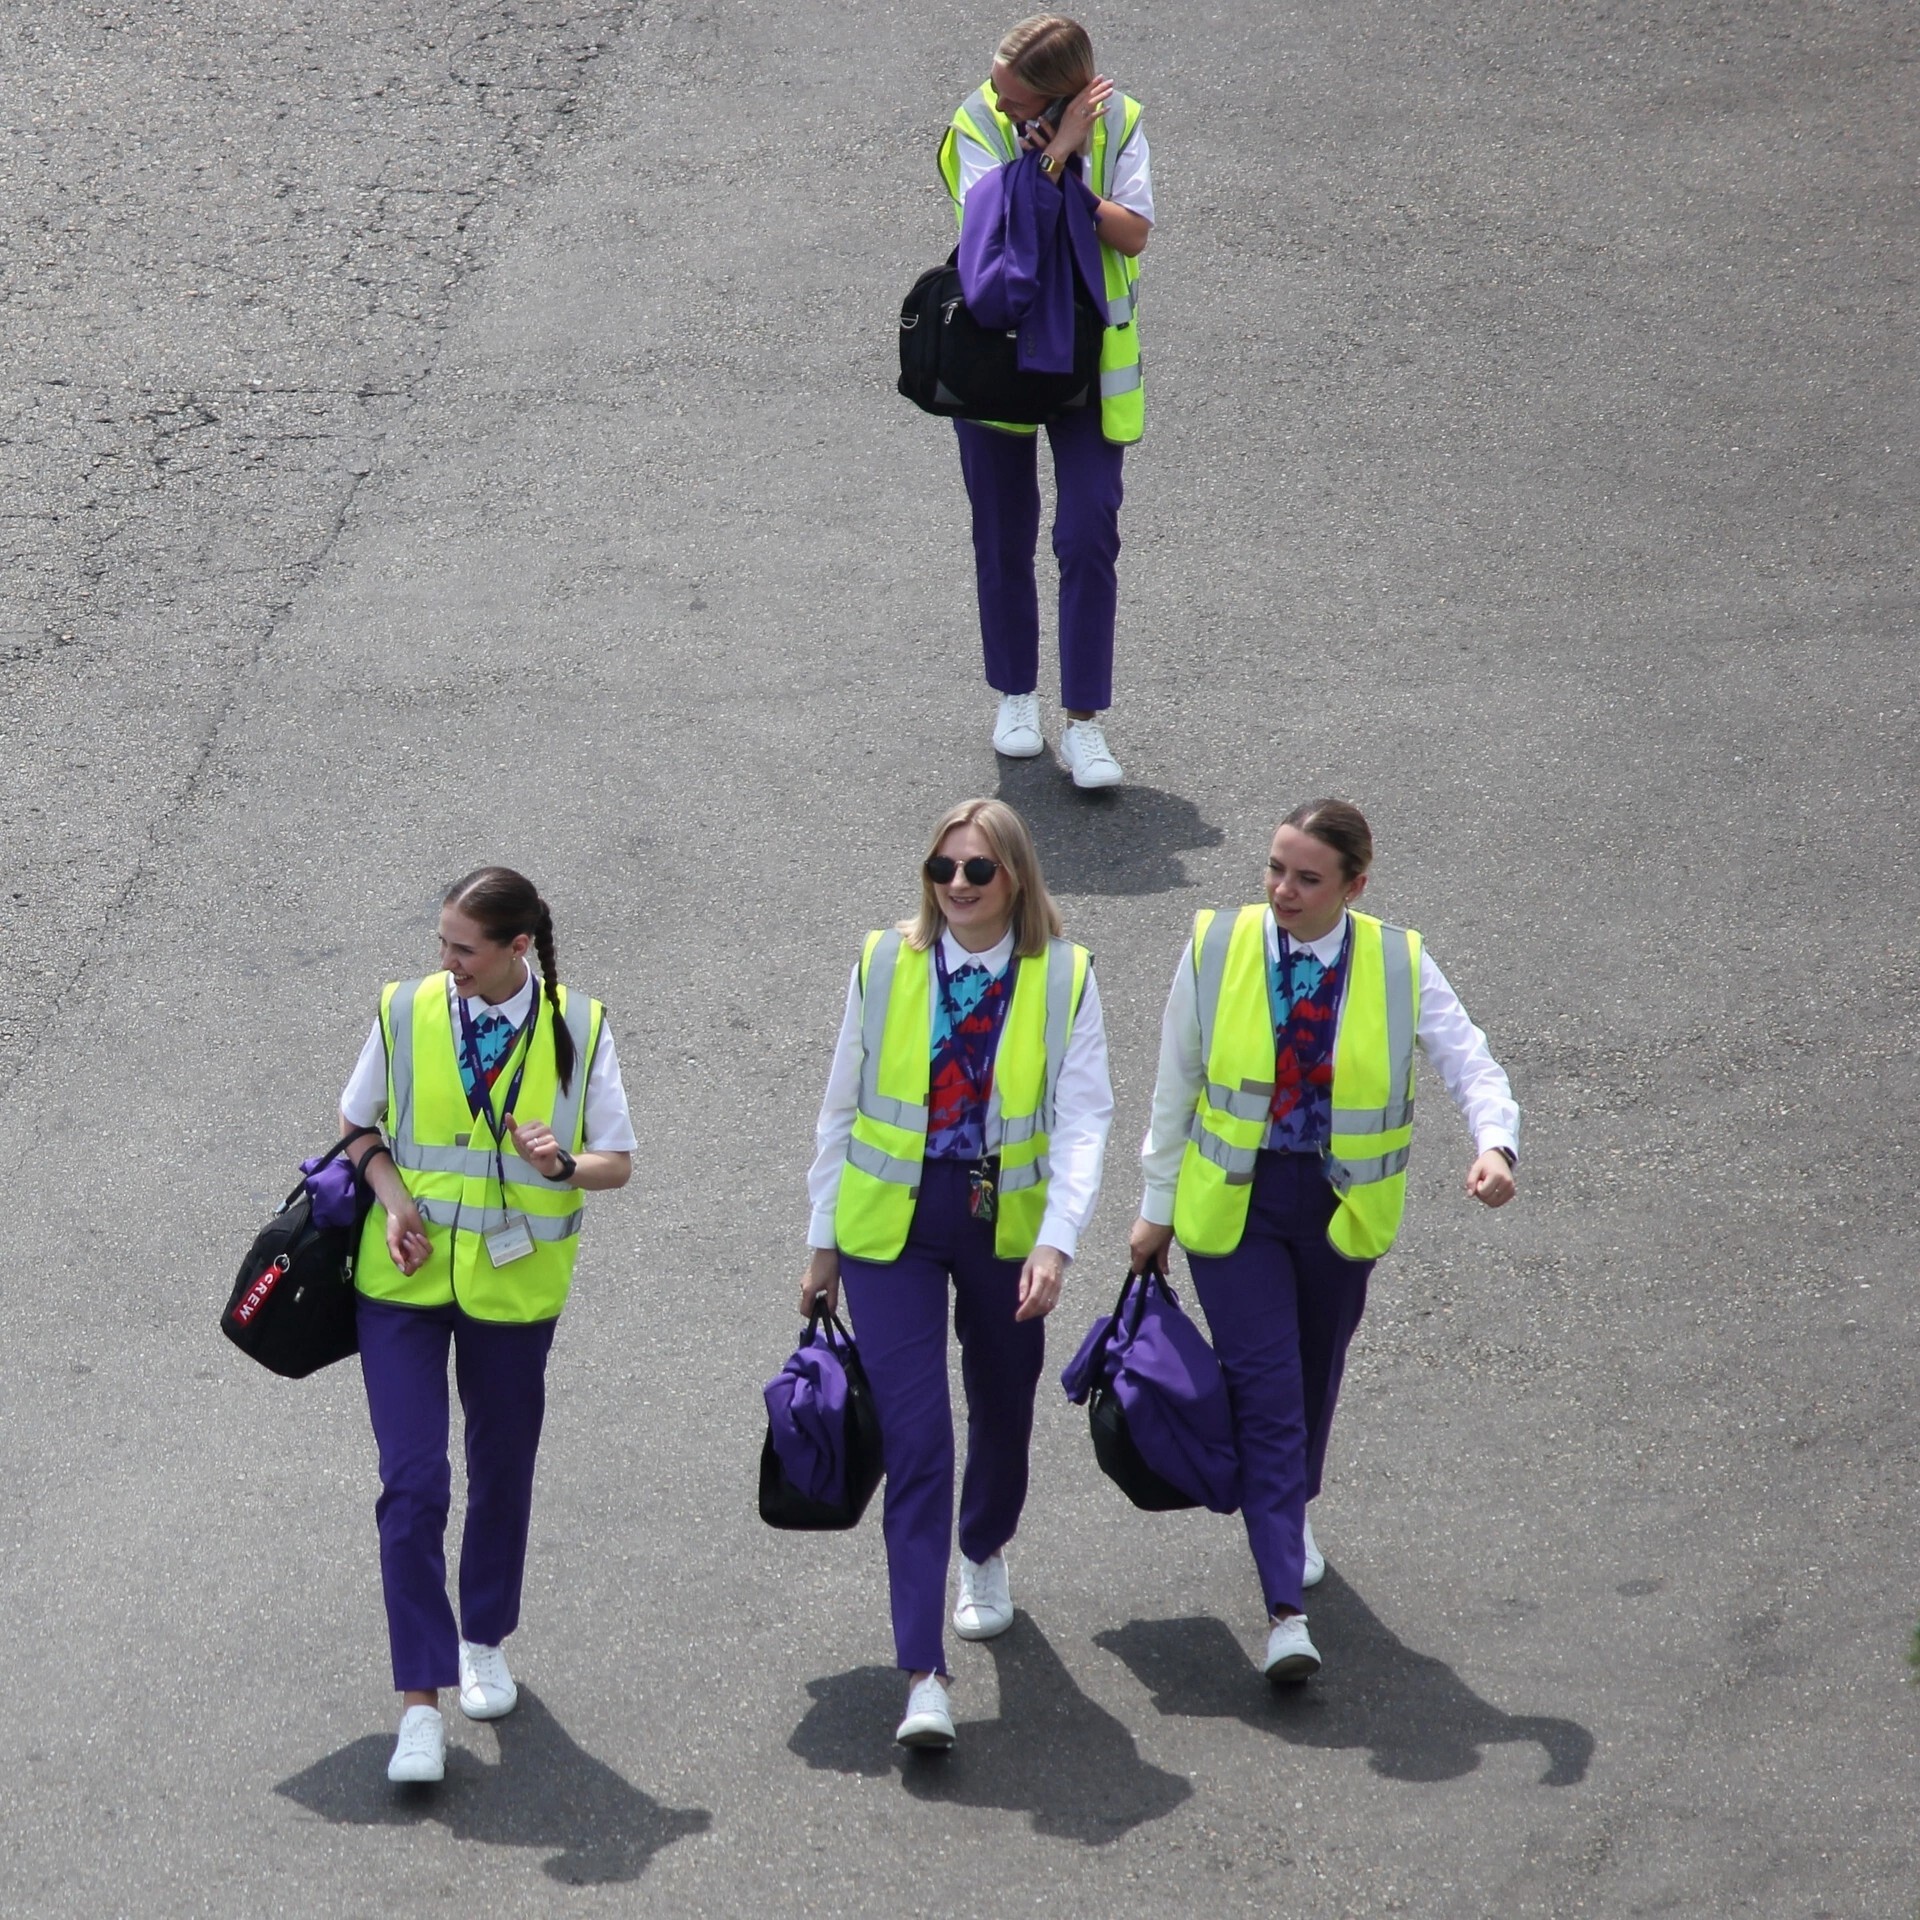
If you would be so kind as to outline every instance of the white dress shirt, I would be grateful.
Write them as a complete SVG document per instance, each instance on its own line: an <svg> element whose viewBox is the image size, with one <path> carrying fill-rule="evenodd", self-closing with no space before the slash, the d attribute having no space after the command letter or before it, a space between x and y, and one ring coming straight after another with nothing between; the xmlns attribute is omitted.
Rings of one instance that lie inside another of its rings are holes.
<svg viewBox="0 0 1920 1920"><path fill-rule="evenodd" d="M583 1150L633 1152L637 1145L610 1024L603 1018L599 1041L587 1078ZM387 1065L385 1043L380 1021L377 1015L339 1103L342 1116L354 1126L369 1126L381 1123L387 1107ZM476 1024L488 1013L502 1014L516 1028L527 1018L536 988L530 967L517 994L496 1006L475 995L464 999L469 1016Z"/></svg>
<svg viewBox="0 0 1920 1920"><path fill-rule="evenodd" d="M1054 1122L1050 1133L1048 1198L1037 1240L1072 1257L1097 1202L1113 1108L1106 1039L1097 985L1090 964L1057 1082ZM860 968L856 962L850 982L846 1008L816 1128L817 1153L807 1177L811 1210L808 1244L818 1249L835 1247L834 1211L856 1109L862 1054ZM967 966L982 965L994 979L1003 974L1013 956L1014 940L1011 930L993 948L972 954L944 931L941 950L950 978ZM930 1053L934 1036L930 1017L928 1041Z"/></svg>
<svg viewBox="0 0 1920 1920"><path fill-rule="evenodd" d="M1484 1034L1473 1022L1422 942L1417 1039L1469 1125L1479 1152L1502 1148L1517 1154L1519 1112L1506 1074L1490 1054ZM1163 1017L1160 1056L1149 1128L1141 1146L1145 1185L1140 1215L1154 1224L1171 1225L1179 1170L1204 1081L1191 939L1182 954ZM1293 943L1325 966L1334 964L1347 934L1348 915L1319 941ZM1268 966L1279 959L1279 932L1270 907L1264 916Z"/></svg>

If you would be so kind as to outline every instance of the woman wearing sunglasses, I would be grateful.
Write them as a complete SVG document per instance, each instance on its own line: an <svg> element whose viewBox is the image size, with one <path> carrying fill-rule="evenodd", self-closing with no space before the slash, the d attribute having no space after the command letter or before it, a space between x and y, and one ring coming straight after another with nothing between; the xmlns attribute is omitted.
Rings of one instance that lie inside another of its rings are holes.
<svg viewBox="0 0 1920 1920"><path fill-rule="evenodd" d="M1490 1208L1512 1199L1519 1113L1506 1076L1417 934L1352 909L1365 889L1374 849L1367 820L1349 803L1324 799L1294 810L1274 833L1267 863L1265 904L1199 914L1167 1001L1150 1129L1143 1149L1145 1196L1129 1240L1134 1268L1165 1270L1170 1241L1181 1241L1230 1391L1243 1479L1243 1513L1270 1625L1263 1670L1276 1683L1305 1681L1322 1665L1303 1612L1303 1592L1325 1572L1305 1511L1318 1491L1347 1349L1364 1309L1370 1268L1393 1244L1402 1213L1412 1129L1413 1050L1416 1037L1467 1121L1477 1145L1464 1190Z"/></svg>
<svg viewBox="0 0 1920 1920"><path fill-rule="evenodd" d="M1066 940L1024 822L1002 801L978 798L955 807L938 822L922 872L919 912L896 928L869 934L856 965L820 1118L809 1190L812 1209L801 1312L818 1297L835 1307L843 1281L884 1435L885 1527L897 1664L910 1675L908 1708L895 1737L908 1747L949 1748L954 1740L942 1626L952 1545L954 1436L948 1389L946 1329L950 1287L967 1403L967 1453L959 1513L960 1579L953 1623L963 1639L990 1639L1013 1624L1005 1551L1024 1506L1035 1393L1044 1360L1044 1324L1097 1199L1113 1106L1100 1004L1087 950Z"/></svg>

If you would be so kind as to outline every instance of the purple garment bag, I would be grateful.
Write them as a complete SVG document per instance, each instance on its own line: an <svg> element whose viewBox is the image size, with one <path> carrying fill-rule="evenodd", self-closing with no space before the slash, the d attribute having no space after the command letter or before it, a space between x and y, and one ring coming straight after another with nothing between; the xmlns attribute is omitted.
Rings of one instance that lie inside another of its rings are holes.
<svg viewBox="0 0 1920 1920"><path fill-rule="evenodd" d="M1106 297L1094 216L1098 201L1080 176L1076 159L1058 187L1038 170L1038 153L1026 152L978 180L967 196L956 264L967 309L982 328L1018 330L1017 364L1021 372L1066 373L1073 371L1076 280L1097 311L1105 315Z"/></svg>
<svg viewBox="0 0 1920 1920"><path fill-rule="evenodd" d="M842 1357L817 1321L803 1334L800 1345L764 1389L773 1446L790 1483L809 1500L837 1504L846 1492L845 1431L848 1395L847 1375Z"/></svg>
<svg viewBox="0 0 1920 1920"><path fill-rule="evenodd" d="M1095 1322L1060 1381L1070 1400L1078 1405L1103 1384L1113 1393L1138 1456L1153 1473L1194 1502L1222 1514L1236 1511L1241 1500L1240 1469L1226 1384L1219 1362L1199 1327L1185 1314L1165 1277L1152 1273L1129 1277L1112 1314Z"/></svg>

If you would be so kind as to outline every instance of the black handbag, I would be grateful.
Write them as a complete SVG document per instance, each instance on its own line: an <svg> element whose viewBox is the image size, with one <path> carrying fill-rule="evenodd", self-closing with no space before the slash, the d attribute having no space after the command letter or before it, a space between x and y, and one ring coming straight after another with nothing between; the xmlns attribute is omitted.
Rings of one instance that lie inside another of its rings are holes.
<svg viewBox="0 0 1920 1920"><path fill-rule="evenodd" d="M884 1464L880 1422L869 1383L852 1338L843 1324L816 1298L808 1326L821 1330L845 1370L847 1389L843 1444L845 1452L845 1491L839 1503L815 1501L799 1491L788 1477L773 1442L771 1417L761 1453L758 1492L760 1519L775 1529L813 1531L844 1530L856 1527L882 1477Z"/></svg>
<svg viewBox="0 0 1920 1920"><path fill-rule="evenodd" d="M303 1378L358 1351L353 1272L362 1227L373 1197L366 1182L356 1178L356 1211L352 1228L322 1228L313 1223L305 1174L248 1249L220 1322L221 1331L247 1355L280 1377ZM342 1153L356 1134L337 1140L315 1164L315 1172Z"/></svg>
<svg viewBox="0 0 1920 1920"><path fill-rule="evenodd" d="M1063 413L1099 403L1098 375L1104 320L1075 277L1075 332L1072 370L1061 374L1023 372L1017 364L1018 331L983 328L972 316L962 295L956 248L946 262L919 275L900 310L900 373L897 390L922 410L939 416L1015 424L1043 424Z"/></svg>
<svg viewBox="0 0 1920 1920"><path fill-rule="evenodd" d="M1151 1270L1141 1275L1129 1274L1118 1297L1112 1316L1092 1356L1088 1413L1092 1442L1097 1464L1138 1509L1157 1512L1197 1507L1203 1503L1174 1486L1144 1461L1128 1428L1125 1413L1105 1372L1106 1347L1132 1297L1135 1332L1155 1278Z"/></svg>

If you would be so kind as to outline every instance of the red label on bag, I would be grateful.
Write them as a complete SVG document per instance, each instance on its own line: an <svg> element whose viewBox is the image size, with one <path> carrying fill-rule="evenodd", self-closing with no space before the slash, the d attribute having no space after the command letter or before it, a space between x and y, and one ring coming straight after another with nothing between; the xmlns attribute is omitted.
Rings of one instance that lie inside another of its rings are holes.
<svg viewBox="0 0 1920 1920"><path fill-rule="evenodd" d="M282 1256L261 1273L234 1309L234 1318L237 1324L243 1327L247 1325L265 1303L287 1269L287 1262Z"/></svg>

